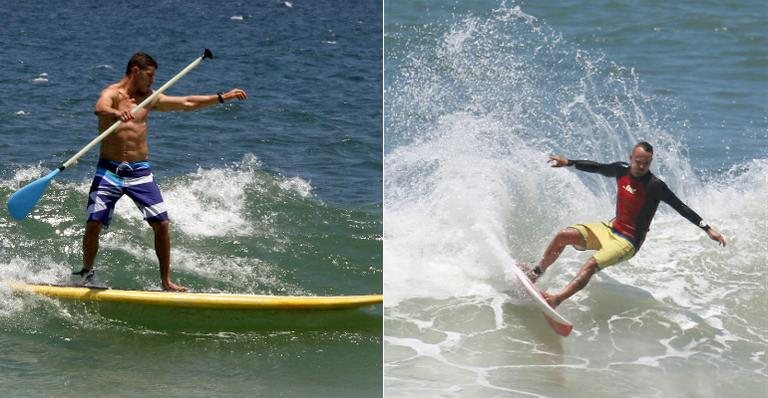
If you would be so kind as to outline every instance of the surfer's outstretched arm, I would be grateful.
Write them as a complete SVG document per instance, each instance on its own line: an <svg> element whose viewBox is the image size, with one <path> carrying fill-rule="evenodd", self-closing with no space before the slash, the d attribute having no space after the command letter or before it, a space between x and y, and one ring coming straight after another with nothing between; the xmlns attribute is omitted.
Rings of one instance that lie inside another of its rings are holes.
<svg viewBox="0 0 768 398"><path fill-rule="evenodd" d="M577 170L593 173L597 173L607 177L617 177L628 167L627 163L622 162L618 162L607 164L600 163L588 160L570 160L563 156L556 155L550 156L549 161L552 167L558 167L575 166Z"/></svg>
<svg viewBox="0 0 768 398"><path fill-rule="evenodd" d="M713 228L703 221L701 216L700 216L683 202L664 184L662 194L662 200L668 204L682 216L689 220L693 224L698 226L706 232L709 238L723 246L727 245L725 237Z"/></svg>

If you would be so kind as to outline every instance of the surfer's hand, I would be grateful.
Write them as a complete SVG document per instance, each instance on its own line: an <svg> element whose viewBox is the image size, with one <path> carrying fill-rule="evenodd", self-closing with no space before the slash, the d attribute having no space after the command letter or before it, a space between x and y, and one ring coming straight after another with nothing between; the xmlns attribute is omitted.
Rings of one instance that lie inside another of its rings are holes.
<svg viewBox="0 0 768 398"><path fill-rule="evenodd" d="M241 100L246 100L248 96L245 90L239 88L235 88L222 95L223 99L224 100L237 99L243 101Z"/></svg>
<svg viewBox="0 0 768 398"><path fill-rule="evenodd" d="M556 155L554 156L550 156L549 159L549 163L551 163L551 167L561 167L568 166L569 160L566 158L562 156Z"/></svg>
<svg viewBox="0 0 768 398"><path fill-rule="evenodd" d="M120 112L118 116L116 117L119 119L123 122L127 122L134 119L135 117L135 115L130 111L123 111L125 112Z"/></svg>
<svg viewBox="0 0 768 398"><path fill-rule="evenodd" d="M726 246L726 241L725 237L713 228L710 227L707 231L706 231L710 239L719 242L720 245L725 246Z"/></svg>

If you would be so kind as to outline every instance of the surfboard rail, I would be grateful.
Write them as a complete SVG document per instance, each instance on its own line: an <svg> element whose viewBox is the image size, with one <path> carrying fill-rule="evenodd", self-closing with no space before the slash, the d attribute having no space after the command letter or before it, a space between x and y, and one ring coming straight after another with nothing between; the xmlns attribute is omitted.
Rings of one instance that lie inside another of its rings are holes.
<svg viewBox="0 0 768 398"><path fill-rule="evenodd" d="M127 303L188 308L251 310L322 310L345 309L375 305L383 303L383 295L379 294L339 296L282 296L216 293L201 293L129 290L106 288L40 284L12 283L11 291L18 293L30 293L60 299Z"/></svg>
<svg viewBox="0 0 768 398"><path fill-rule="evenodd" d="M560 336L567 337L573 329L573 325L546 302L540 290L536 287L519 267L513 263L513 273L517 278L521 285L523 285L524 289L532 299L537 308L541 310L547 322L554 331Z"/></svg>

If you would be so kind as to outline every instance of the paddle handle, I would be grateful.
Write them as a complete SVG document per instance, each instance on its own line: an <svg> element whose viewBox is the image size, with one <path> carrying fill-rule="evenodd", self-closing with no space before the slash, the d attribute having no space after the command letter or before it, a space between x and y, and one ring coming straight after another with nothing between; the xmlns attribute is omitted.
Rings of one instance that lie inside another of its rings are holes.
<svg viewBox="0 0 768 398"><path fill-rule="evenodd" d="M143 108L154 100L158 96L173 85L180 79L197 66L206 58L213 58L212 52L206 48L203 55L192 62L144 100L130 111L134 113ZM72 157L58 167L59 170L63 170L74 164L86 153L105 138L116 130L123 122L119 119L107 129L96 137Z"/></svg>

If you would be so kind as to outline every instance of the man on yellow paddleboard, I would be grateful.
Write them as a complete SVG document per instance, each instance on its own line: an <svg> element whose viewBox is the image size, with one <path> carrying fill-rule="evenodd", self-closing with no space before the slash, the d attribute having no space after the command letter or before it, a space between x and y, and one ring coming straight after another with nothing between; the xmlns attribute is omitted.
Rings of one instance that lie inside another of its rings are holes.
<svg viewBox="0 0 768 398"><path fill-rule="evenodd" d="M155 250L158 258L163 290L186 291L186 287L172 283L170 276L170 242L168 213L160 191L154 179L151 167L148 161L147 122L150 111L186 111L199 109L234 99L244 100L248 97L244 90L236 88L224 93L208 95L173 96L160 94L150 104L134 113L132 109L153 93L152 86L158 65L152 57L144 53L136 53L129 60L124 77L120 81L105 87L95 105L95 113L98 117L99 132L103 132L118 120L122 121L119 128L101 142L100 157L90 190L87 208L88 216L83 241L83 268L74 274L82 276L85 285L93 280L93 267L99 244L99 236L102 230L108 228L116 203L125 194L134 201L153 230L155 238Z"/></svg>

